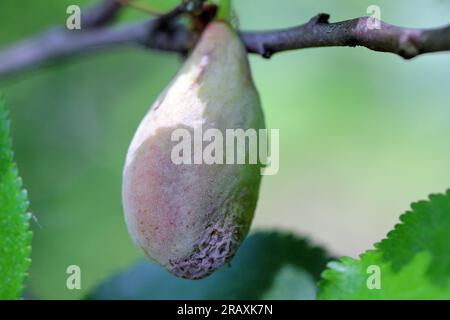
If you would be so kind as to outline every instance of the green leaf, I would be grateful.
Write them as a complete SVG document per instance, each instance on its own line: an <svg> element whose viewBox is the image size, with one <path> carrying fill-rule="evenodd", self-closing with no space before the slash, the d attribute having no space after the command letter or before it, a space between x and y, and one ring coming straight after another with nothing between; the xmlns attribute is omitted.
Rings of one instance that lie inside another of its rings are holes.
<svg viewBox="0 0 450 320"><path fill-rule="evenodd" d="M206 279L198 280L186 280L177 278L161 268L146 261L138 263L126 271L112 277L102 284L89 295L89 299L264 299L314 299L316 292L316 283L329 260L322 249L310 246L308 242L287 234L260 232L250 236L243 244L232 261L231 266L222 268Z"/></svg>
<svg viewBox="0 0 450 320"><path fill-rule="evenodd" d="M226 20L224 21L229 21L231 17L231 0L212 0L210 1L218 6L218 7L217 19Z"/></svg>
<svg viewBox="0 0 450 320"><path fill-rule="evenodd" d="M30 262L30 243L32 234L29 230L29 219L30 215L27 212L28 204L26 192L22 188L21 180L18 176L16 166L13 162L13 156L9 134L9 125L3 99L0 96L0 299L16 299L21 297L24 282Z"/></svg>
<svg viewBox="0 0 450 320"><path fill-rule="evenodd" d="M359 260L348 258L343 258L338 262L331 262L322 276L323 280L320 285L319 298L324 299L450 299L450 190L445 194L431 195L428 201L422 201L412 204L412 210L407 212L400 217L401 223L392 230L386 239L375 245L375 250L368 251L361 255ZM381 289L372 288L376 280L373 268L378 268Z"/></svg>

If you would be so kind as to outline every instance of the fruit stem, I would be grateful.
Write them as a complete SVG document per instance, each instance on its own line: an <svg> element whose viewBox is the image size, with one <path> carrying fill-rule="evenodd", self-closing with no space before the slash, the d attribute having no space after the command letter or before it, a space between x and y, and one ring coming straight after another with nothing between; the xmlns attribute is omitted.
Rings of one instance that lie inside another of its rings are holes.
<svg viewBox="0 0 450 320"><path fill-rule="evenodd" d="M215 19L218 20L220 20L230 22L231 14L231 0L212 0L212 2L218 6L218 11L217 15Z"/></svg>

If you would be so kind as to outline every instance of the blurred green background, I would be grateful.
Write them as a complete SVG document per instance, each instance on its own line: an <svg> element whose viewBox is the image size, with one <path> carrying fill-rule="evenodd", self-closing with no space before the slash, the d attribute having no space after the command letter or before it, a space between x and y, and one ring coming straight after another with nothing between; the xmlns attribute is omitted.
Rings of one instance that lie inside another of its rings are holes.
<svg viewBox="0 0 450 320"><path fill-rule="evenodd" d="M315 243L324 245L332 254L355 256L385 236L412 201L426 198L430 192L444 192L450 185L450 54L439 54L424 56L412 61L405 61L394 55L372 52L364 48L320 48L282 53L267 61L253 55L250 59L255 80L260 92L268 126L280 129L280 170L278 175L264 177L261 194L253 225L253 229L284 229L310 237ZM31 209L35 216L32 262L28 284L29 295L40 298L79 298L100 281L142 257L129 238L123 219L120 195L122 166L128 145L139 122L160 91L165 87L180 66L182 60L175 55L132 48L124 48L78 58L1 81L0 86L11 112L12 132L16 159L31 201ZM304 22L319 12L330 12L333 21L363 16L370 4L381 6L382 19L390 23L414 27L437 27L450 22L450 3L446 1L412 1L258 0L234 0L241 29L258 30L292 26ZM95 1L57 0L1 0L0 47L34 34L56 24L65 24L67 6L71 4L89 5ZM82 290L66 290L66 267L73 264L80 265L82 272ZM143 19L143 14L128 12L123 20Z"/></svg>

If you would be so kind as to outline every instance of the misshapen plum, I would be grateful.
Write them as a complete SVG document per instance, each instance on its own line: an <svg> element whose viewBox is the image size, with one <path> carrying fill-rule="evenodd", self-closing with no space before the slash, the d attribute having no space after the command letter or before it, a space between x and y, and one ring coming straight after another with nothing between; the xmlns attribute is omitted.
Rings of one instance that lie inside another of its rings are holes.
<svg viewBox="0 0 450 320"><path fill-rule="evenodd" d="M183 128L191 132L213 128L223 132L227 129L263 129L265 125L259 97L252 79L247 58L247 53L235 31L225 22L213 22L208 25L194 50L174 79L157 100L142 121L130 145L123 174L123 188L122 193L125 216L129 231L134 241L149 257L177 276L190 279L201 279L231 259L248 232L256 206L261 178L259 164L175 164L170 157L175 143L170 138L174 130Z"/></svg>

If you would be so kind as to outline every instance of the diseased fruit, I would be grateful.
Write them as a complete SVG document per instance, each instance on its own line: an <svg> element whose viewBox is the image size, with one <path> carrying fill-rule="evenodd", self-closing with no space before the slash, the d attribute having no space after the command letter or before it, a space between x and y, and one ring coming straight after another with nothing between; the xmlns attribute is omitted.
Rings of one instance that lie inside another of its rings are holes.
<svg viewBox="0 0 450 320"><path fill-rule="evenodd" d="M195 49L175 78L158 99L142 121L129 147L123 175L123 188L122 192L125 217L129 231L135 243L152 259L177 276L192 279L198 279L206 276L222 265L230 261L249 229L257 201L261 176L259 164L174 164L171 159L172 148L180 142L170 140L175 129L186 128L191 134L194 130L216 128L225 135L225 129L264 129L264 122L259 97L252 80L245 49L235 31L225 22L213 22L208 25ZM192 154L192 159L199 154ZM192 148L194 153L199 151Z"/></svg>

